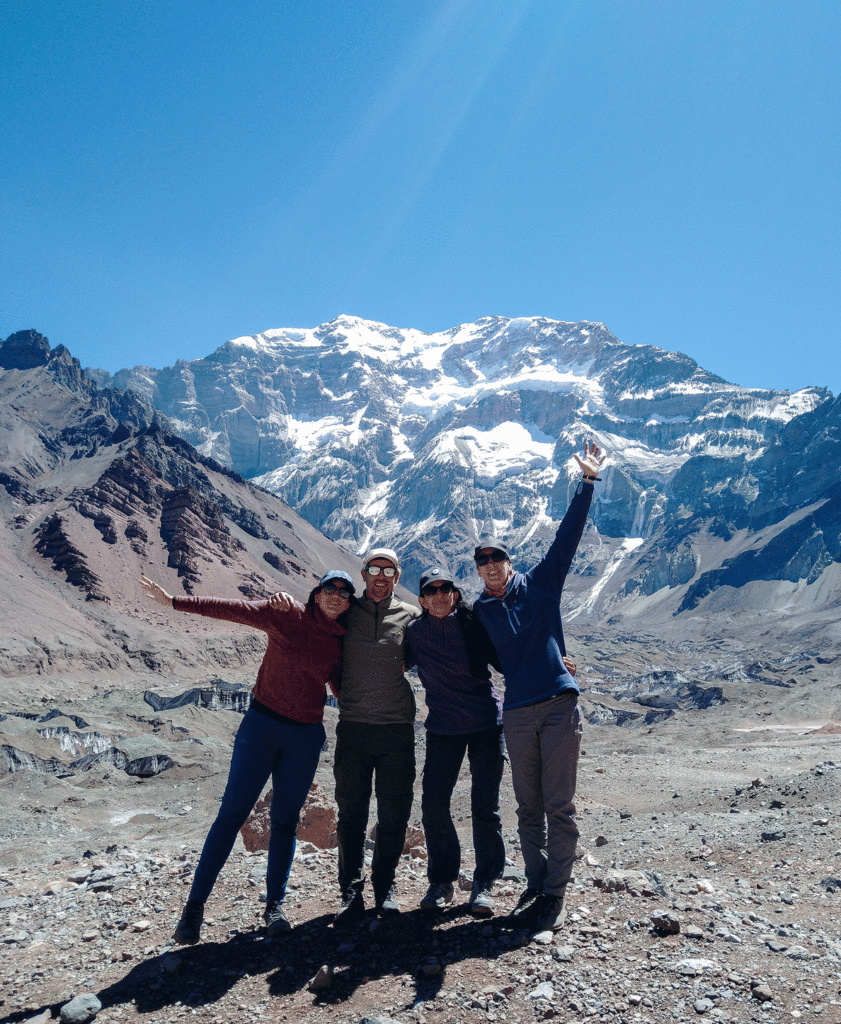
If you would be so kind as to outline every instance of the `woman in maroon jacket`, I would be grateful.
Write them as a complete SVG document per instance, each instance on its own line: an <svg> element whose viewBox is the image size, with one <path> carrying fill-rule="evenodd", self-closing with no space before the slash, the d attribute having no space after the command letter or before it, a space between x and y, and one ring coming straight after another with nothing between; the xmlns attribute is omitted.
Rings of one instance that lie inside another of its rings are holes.
<svg viewBox="0 0 841 1024"><path fill-rule="evenodd" d="M273 781L270 842L268 851L266 923L268 936L276 936L292 928L282 908L294 853L299 815L313 779L325 737L322 721L327 682L336 694L341 680L341 638L345 631L340 619L347 610L355 589L349 575L339 570L330 570L321 579L304 606L296 602L285 612L271 607L268 601L253 602L195 597L174 597L143 575L140 585L155 602L178 610L252 626L267 633L268 642L250 704L235 738L229 777L219 811L206 839L189 896L174 936L178 943L193 944L199 941L205 903L242 827L270 775Z"/></svg>

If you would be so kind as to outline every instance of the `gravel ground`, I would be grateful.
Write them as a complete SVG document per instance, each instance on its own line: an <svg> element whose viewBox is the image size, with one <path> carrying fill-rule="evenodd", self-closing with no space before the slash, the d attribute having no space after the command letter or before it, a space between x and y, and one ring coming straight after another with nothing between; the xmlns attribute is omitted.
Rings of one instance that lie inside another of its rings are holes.
<svg viewBox="0 0 841 1024"><path fill-rule="evenodd" d="M437 919L415 909L426 887L424 858L406 855L399 874L401 918L381 921L372 915L348 930L334 930L336 852L300 842L286 908L296 928L285 938L268 940L261 929L264 853L250 854L238 843L209 903L200 945L184 948L170 941L225 774L224 755L199 778L178 768L146 780L60 780L27 770L3 777L0 793L9 809L0 843L0 935L5 947L0 983L2 1021L48 1020L77 994L92 993L101 1004L97 1019L162 1024L181 1019L219 1024L233 1020L448 1022L543 1020L627 1022L805 1020L841 1023L841 838L837 814L841 777L841 736L829 726L764 723L760 732L723 729L714 712L694 712L646 730L588 727L579 779L580 860L566 900L568 923L558 933L533 935L508 928L501 915L514 906L523 886L510 779L506 773L502 802L509 867L495 894L500 912L491 921L476 921L466 913L467 890ZM467 806L470 778L464 771L453 802L468 876L472 867ZM332 757L327 753L318 772L319 783L329 791Z"/></svg>

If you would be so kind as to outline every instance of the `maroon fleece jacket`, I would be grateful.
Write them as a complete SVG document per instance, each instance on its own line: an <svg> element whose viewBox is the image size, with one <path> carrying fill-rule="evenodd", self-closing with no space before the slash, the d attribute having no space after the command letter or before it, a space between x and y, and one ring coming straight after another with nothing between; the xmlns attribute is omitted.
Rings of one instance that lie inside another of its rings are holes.
<svg viewBox="0 0 841 1024"><path fill-rule="evenodd" d="M175 609L221 620L244 624L264 631L268 636L268 645L259 669L253 695L262 704L285 717L304 723L321 723L326 699L325 683L337 694L341 678L341 638L345 631L344 627L329 619L315 606L304 606L297 602L289 612L272 610L267 601L228 600L217 598L176 596L172 602Z"/></svg>

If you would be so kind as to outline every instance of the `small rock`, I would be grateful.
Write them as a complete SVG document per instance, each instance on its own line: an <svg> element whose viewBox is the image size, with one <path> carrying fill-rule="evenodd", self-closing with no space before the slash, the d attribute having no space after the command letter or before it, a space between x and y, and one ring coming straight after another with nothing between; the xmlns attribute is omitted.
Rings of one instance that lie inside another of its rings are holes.
<svg viewBox="0 0 841 1024"><path fill-rule="evenodd" d="M808 960L812 959L812 954L806 948L801 945L794 945L785 950L784 955L786 958L794 960Z"/></svg>
<svg viewBox="0 0 841 1024"><path fill-rule="evenodd" d="M147 931L151 926L151 921L144 919L134 922L131 927L132 931L141 933Z"/></svg>
<svg viewBox="0 0 841 1024"><path fill-rule="evenodd" d="M767 984L764 983L752 984L751 997L760 1002L772 1001L774 997L773 992Z"/></svg>
<svg viewBox="0 0 841 1024"><path fill-rule="evenodd" d="M48 1024L51 1020L51 1011L48 1009L37 1015L29 1018L27 1018L20 1024Z"/></svg>
<svg viewBox="0 0 841 1024"><path fill-rule="evenodd" d="M93 1019L102 1008L102 1004L94 994L84 993L75 997L60 1009L60 1018L63 1024L84 1024Z"/></svg>
<svg viewBox="0 0 841 1024"><path fill-rule="evenodd" d="M680 919L670 911L665 910L661 911L657 911L649 917L655 929L668 934L676 934L680 933L681 927Z"/></svg>
<svg viewBox="0 0 841 1024"><path fill-rule="evenodd" d="M320 991L328 989L332 986L334 979L334 970L332 966L328 965L323 965L309 984L310 991Z"/></svg>
<svg viewBox="0 0 841 1024"><path fill-rule="evenodd" d="M688 958L678 962L674 968L681 974L685 976L699 976L706 972L714 972L719 970L719 965L714 961L704 958Z"/></svg>
<svg viewBox="0 0 841 1024"><path fill-rule="evenodd" d="M541 982L530 992L528 994L528 998L535 1000L542 998L550 1000L554 999L555 995L555 992L554 988L550 982Z"/></svg>
<svg viewBox="0 0 841 1024"><path fill-rule="evenodd" d="M45 885L41 890L41 895L57 895L66 891L75 889L77 887L72 883L65 880L52 880Z"/></svg>
<svg viewBox="0 0 841 1024"><path fill-rule="evenodd" d="M607 839L604 835L600 835L596 837L595 844L597 847L601 847L605 846L609 843Z"/></svg>
<svg viewBox="0 0 841 1024"><path fill-rule="evenodd" d="M709 998L700 998L693 1003L693 1007L696 1013L701 1014L705 1013L714 1008L714 1004Z"/></svg>
<svg viewBox="0 0 841 1024"><path fill-rule="evenodd" d="M538 932L532 935L531 942L541 945L551 945L554 938L554 932L550 930Z"/></svg>

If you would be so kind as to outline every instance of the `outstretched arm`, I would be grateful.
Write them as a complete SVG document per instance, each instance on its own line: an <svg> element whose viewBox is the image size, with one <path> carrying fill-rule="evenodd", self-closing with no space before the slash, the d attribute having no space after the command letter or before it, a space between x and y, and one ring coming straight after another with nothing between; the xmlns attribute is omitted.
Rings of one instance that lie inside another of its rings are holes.
<svg viewBox="0 0 841 1024"><path fill-rule="evenodd" d="M173 596L163 589L159 584L142 574L139 582L144 591L151 599L157 603L170 608L173 608Z"/></svg>

